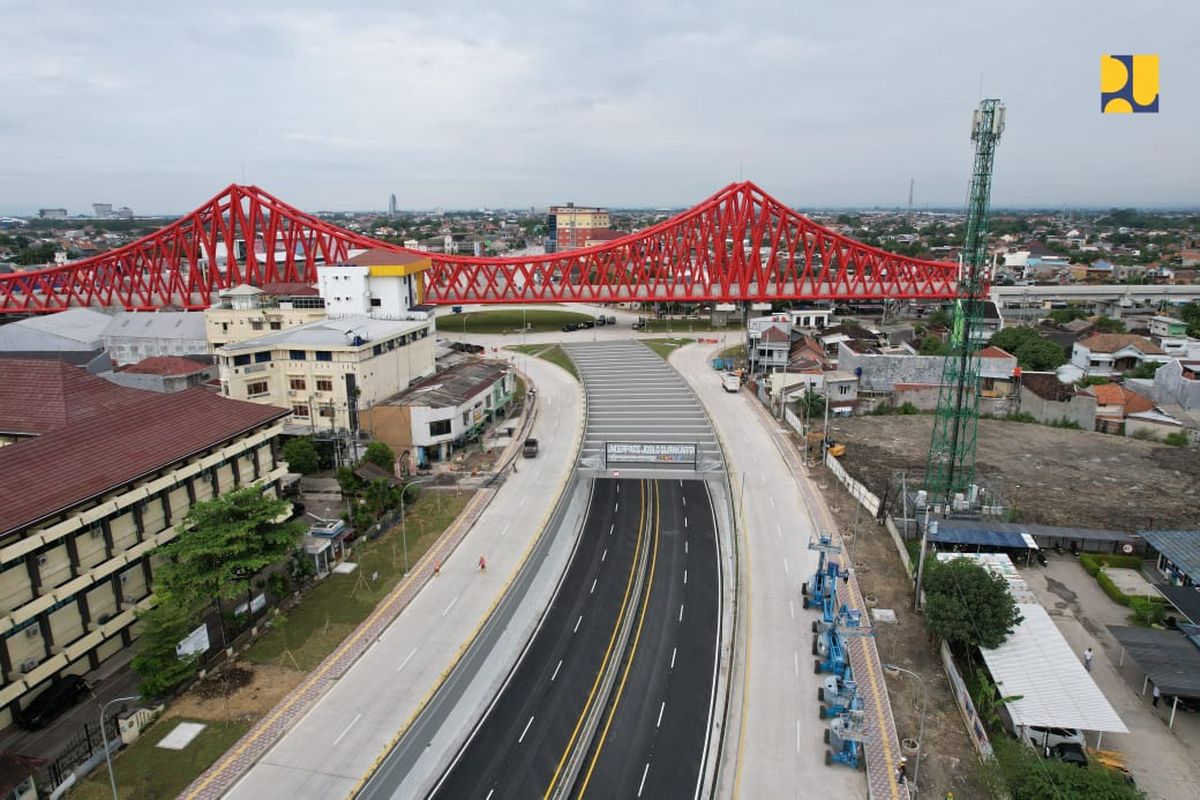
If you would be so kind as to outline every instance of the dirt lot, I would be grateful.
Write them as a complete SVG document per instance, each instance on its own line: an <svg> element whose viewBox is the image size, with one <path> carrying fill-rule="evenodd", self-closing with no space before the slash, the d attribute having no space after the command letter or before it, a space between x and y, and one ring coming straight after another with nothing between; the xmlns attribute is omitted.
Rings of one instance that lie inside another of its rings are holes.
<svg viewBox="0 0 1200 800"><path fill-rule="evenodd" d="M1196 528L1200 523L1200 457L1195 448L1179 448L1106 434L1054 428L1042 425L982 419L978 429L977 475L984 479L995 476L1005 500L1015 507L1019 521L1055 525L1133 530L1152 528ZM882 498L893 472L906 469L911 477L923 477L933 420L932 415L857 417L831 423L835 438L848 446L842 461L849 471Z"/></svg>
<svg viewBox="0 0 1200 800"><path fill-rule="evenodd" d="M287 667L268 665L255 665L239 662L193 685L183 696L173 701L164 713L164 718L180 717L212 721L237 720L244 722L255 722L271 709L304 679L306 673Z"/></svg>
<svg viewBox="0 0 1200 800"><path fill-rule="evenodd" d="M926 636L920 616L912 611L911 584L887 529L877 524L842 487L836 479L819 469L812 472L822 490L842 533L855 533L848 546L863 594L876 598L876 608L894 610L897 624L876 623L876 642L881 662L895 664L920 675L929 691L928 709L925 724L925 741L920 772L920 796L928 798L943 798L949 790L958 798L987 798L986 792L977 782L977 758L952 695L935 646ZM898 737L917 740L924 694L919 683L910 676L885 674ZM916 764L914 757L910 755L910 777Z"/></svg>

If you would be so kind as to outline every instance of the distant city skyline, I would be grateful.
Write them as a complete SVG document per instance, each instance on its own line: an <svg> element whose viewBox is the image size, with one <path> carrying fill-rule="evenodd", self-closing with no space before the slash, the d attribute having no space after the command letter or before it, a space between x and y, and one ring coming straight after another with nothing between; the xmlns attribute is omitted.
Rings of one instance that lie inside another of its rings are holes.
<svg viewBox="0 0 1200 800"><path fill-rule="evenodd" d="M961 208L972 165L967 123L981 93L1006 101L1009 125L997 155L993 202L996 208L1179 207L1200 204L1200 162L1193 143L1200 119L1200 50L1194 43L1194 10L1186 3L1147 3L1132 15L1127 4L1106 1L1082 6L1015 0L1000 9L935 0L915 6L869 1L843 7L764 0L751 15L726 2L551 3L534 0L500 13L493 4L459 0L413 11L378 2L334 9L308 0L264 8L218 1L199 7L63 2L53 9L6 3L7 46L0 52L0 152L0 214L33 214L41 207L66 207L73 216L113 197L140 214L183 214L233 182L254 184L305 210L385 210L394 191L399 209L541 208L568 201L614 208L685 208L744 176L787 204L807 208L905 207L910 179L915 179L914 208ZM1099 60L1107 53L1159 53L1162 79L1160 114L1100 115Z"/></svg>

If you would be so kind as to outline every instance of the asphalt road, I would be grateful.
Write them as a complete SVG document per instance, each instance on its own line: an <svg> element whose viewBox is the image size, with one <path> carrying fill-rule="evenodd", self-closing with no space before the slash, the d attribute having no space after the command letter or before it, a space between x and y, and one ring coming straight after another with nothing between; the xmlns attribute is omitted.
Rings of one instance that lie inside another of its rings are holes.
<svg viewBox="0 0 1200 800"><path fill-rule="evenodd" d="M481 798L487 800L541 797L549 788L578 729L580 719L592 701L592 693L611 645L630 586L636 561L635 555L650 508L650 484L641 481L597 479L581 538L560 587L539 628L500 694L431 795L438 798Z"/></svg>
<svg viewBox="0 0 1200 800"><path fill-rule="evenodd" d="M654 483L656 497L651 558L651 577L641 600L626 659L595 742L577 783L577 797L693 798L698 791L714 699L719 625L719 572L713 511L704 481L659 480Z"/></svg>

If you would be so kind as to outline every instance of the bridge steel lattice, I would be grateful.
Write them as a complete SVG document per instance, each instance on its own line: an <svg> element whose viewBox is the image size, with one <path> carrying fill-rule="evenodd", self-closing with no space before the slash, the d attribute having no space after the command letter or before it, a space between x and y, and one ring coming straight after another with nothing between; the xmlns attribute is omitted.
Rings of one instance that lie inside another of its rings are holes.
<svg viewBox="0 0 1200 800"><path fill-rule="evenodd" d="M536 256L485 258L428 253L433 265L426 273L426 301L434 303L465 303L717 301L945 299L956 297L958 268L956 264L909 258L870 247L820 225L774 199L751 182L733 183L689 210L653 226L596 247ZM289 205L257 187L232 185L184 217L130 244L90 258L46 269L0 275L0 312L52 312L75 306L122 307L129 310L202 309L210 305L217 291L244 283L315 282L317 265L342 263L356 250L379 247L406 253L405 248L346 230Z"/></svg>

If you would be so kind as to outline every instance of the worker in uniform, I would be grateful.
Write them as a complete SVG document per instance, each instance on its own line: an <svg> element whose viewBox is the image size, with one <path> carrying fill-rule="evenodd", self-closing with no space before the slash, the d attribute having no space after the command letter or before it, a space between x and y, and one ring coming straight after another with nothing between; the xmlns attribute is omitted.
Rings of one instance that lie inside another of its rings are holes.
<svg viewBox="0 0 1200 800"><path fill-rule="evenodd" d="M901 757L896 768L896 779L898 784L906 784L907 778L907 757Z"/></svg>

